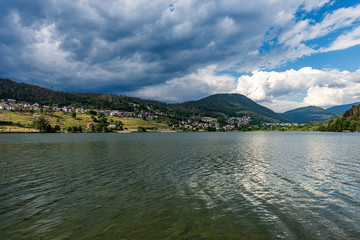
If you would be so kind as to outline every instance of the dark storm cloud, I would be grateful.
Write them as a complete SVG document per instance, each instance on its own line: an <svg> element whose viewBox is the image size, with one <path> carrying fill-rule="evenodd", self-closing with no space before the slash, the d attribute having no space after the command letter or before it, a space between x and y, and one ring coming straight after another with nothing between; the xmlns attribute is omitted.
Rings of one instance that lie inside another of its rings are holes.
<svg viewBox="0 0 360 240"><path fill-rule="evenodd" d="M3 77L15 77L21 80L30 82L36 79L39 84L57 86L62 89L85 90L103 92L125 92L134 91L142 87L160 84L175 78L180 78L209 65L216 65L219 70L232 67L242 61L251 52L256 50L261 46L267 29L272 26L276 14L286 7L292 12L298 7L283 1L272 3L265 1L174 1L109 1L79 1L17 0L0 3L2 11L0 36L1 70Z"/></svg>
<svg viewBox="0 0 360 240"><path fill-rule="evenodd" d="M151 1L140 3L125 1L94 1L90 2L68 1L17 1L1 2L3 13L0 19L1 23L0 50L4 57L1 64L7 68L2 71L20 77L25 75L24 69L32 69L39 72L44 71L44 78L49 78L48 74L39 63L29 62L25 55L39 54L35 58L40 58L41 51L35 53L33 48L35 44L45 41L41 36L36 36L47 26L53 24L51 35L47 43L58 41L58 49L53 49L64 53L68 62L75 64L79 64L82 69L68 69L74 76L64 74L65 76L52 75L53 79L59 78L63 84L76 85L80 88L89 81L95 85L121 86L131 89L141 86L155 84L195 70L201 66L233 58L244 50L239 43L244 42L244 36L248 37L249 31L235 29L239 25L253 30L255 24L252 19L258 18L260 14L243 14L235 11L230 13L218 11L217 3L208 1L202 2L196 2L175 3L171 12L168 3L155 3ZM95 66L109 73L111 79L95 81L91 79L83 79L78 73ZM40 77L39 81L49 81ZM125 68L130 68L126 73Z"/></svg>

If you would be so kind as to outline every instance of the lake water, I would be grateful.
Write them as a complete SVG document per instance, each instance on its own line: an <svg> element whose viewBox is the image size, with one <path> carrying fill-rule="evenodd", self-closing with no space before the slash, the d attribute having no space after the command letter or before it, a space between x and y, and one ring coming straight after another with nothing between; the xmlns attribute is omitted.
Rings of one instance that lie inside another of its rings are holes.
<svg viewBox="0 0 360 240"><path fill-rule="evenodd" d="M227 132L223 133L184 133L78 134L0 134L0 239L360 239L360 133L280 132Z"/></svg>

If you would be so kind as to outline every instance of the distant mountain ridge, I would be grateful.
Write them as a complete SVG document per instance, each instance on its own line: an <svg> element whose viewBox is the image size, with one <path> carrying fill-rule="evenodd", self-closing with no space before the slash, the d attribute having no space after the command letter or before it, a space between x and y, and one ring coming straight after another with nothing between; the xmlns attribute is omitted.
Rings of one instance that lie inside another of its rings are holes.
<svg viewBox="0 0 360 240"><path fill-rule="evenodd" d="M300 124L305 123L311 122L322 121L327 120L336 115L335 113L326 110L320 107L312 106L307 106L309 107L296 108L298 109L291 110L284 113L280 113L279 115L292 121Z"/></svg>
<svg viewBox="0 0 360 240"><path fill-rule="evenodd" d="M336 114L337 115L345 112L350 109L354 106L356 106L360 104L360 102L357 102L349 104L335 106L325 109Z"/></svg>

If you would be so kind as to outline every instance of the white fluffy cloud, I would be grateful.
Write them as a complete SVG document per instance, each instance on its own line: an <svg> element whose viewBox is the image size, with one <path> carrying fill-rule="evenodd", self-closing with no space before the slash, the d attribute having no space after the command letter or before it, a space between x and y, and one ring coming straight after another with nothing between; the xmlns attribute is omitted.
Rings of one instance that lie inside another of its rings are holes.
<svg viewBox="0 0 360 240"><path fill-rule="evenodd" d="M208 96L209 94L222 93L227 93L236 87L236 78L232 76L226 75L216 75L215 71L216 67L214 64L205 68L200 69L196 72L180 78L175 78L166 82L165 84L161 84L153 86L148 86L134 92L127 93L136 96L143 96L150 99L155 99L170 102L182 102L186 100L197 100L196 98Z"/></svg>
<svg viewBox="0 0 360 240"><path fill-rule="evenodd" d="M240 93L259 103L272 109L277 112L281 112L300 107L311 105L325 107L333 105L352 103L360 100L360 70L355 72L332 70L319 70L308 67L297 70L292 69L284 72L276 72L256 71L249 75L243 75L236 80L235 77L227 75L216 75L216 65L212 65L197 71L184 77L171 79L164 84L152 86L148 86L127 94L137 96L141 95L151 99L156 99L171 102L181 102L187 100L195 100L201 97L216 93Z"/></svg>
<svg viewBox="0 0 360 240"><path fill-rule="evenodd" d="M342 87L333 88L326 86L323 87L319 86L310 87L307 91L307 95L304 99L304 104L306 105L327 106L332 105L336 105L340 103L350 103L360 100L360 83L348 82L345 86L341 88ZM358 79L360 79L360 73L358 73Z"/></svg>
<svg viewBox="0 0 360 240"><path fill-rule="evenodd" d="M243 94L256 101L260 102L276 111L284 111L296 107L312 105L325 107L326 106L349 103L360 100L360 70L353 72L333 70L318 70L307 67L297 70L290 70L283 72L273 72L257 71L253 72L251 76L245 75L238 78L238 83L236 89L231 92ZM305 95L302 99L295 101L284 100L284 96L294 95L302 91Z"/></svg>

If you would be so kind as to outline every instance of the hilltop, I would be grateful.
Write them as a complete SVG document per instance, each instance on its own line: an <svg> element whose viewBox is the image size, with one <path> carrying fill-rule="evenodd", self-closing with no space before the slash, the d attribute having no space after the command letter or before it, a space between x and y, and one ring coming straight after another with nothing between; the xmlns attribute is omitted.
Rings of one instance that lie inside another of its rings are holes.
<svg viewBox="0 0 360 240"><path fill-rule="evenodd" d="M191 113L196 112L197 114L204 115L212 117L217 117L221 116L228 117L243 117L247 116L252 118L254 121L263 122L290 122L290 121L280 116L271 110L255 102L243 95L239 94L215 94L196 101L191 101L179 104L175 104L171 105L174 110L181 113Z"/></svg>

